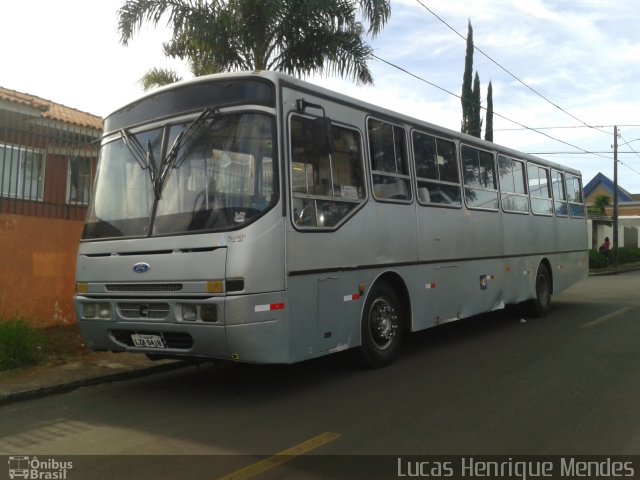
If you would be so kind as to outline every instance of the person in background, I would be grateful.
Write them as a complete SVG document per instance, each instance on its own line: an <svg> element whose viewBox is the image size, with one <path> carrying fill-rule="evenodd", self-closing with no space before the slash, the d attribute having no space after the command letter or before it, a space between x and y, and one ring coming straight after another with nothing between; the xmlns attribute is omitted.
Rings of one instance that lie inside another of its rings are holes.
<svg viewBox="0 0 640 480"><path fill-rule="evenodd" d="M605 239L604 243L600 246L599 251L601 253L607 257L609 256L610 248L610 244L609 237L605 237Z"/></svg>

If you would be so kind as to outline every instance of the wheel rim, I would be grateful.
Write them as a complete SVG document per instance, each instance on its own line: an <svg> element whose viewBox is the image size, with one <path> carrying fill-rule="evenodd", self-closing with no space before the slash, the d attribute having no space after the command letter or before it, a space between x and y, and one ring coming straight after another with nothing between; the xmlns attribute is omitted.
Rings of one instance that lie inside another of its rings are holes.
<svg viewBox="0 0 640 480"><path fill-rule="evenodd" d="M380 349L385 349L389 347L395 338L399 322L398 315L394 306L382 297L374 301L369 312L369 329L371 337L375 345Z"/></svg>

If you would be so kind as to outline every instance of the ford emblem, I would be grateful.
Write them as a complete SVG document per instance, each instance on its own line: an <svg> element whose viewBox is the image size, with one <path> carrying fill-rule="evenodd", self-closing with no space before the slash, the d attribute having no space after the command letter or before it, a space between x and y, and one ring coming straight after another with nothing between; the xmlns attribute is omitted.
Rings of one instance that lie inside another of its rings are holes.
<svg viewBox="0 0 640 480"><path fill-rule="evenodd" d="M144 262L138 262L140 263L136 263L133 267L133 271L137 273L145 273L151 269L149 268L151 268L149 264Z"/></svg>

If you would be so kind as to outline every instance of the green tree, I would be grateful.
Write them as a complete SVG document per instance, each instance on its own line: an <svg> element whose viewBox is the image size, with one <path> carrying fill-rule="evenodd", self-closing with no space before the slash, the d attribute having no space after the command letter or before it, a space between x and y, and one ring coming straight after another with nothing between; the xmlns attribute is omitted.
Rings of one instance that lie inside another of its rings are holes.
<svg viewBox="0 0 640 480"><path fill-rule="evenodd" d="M479 75L476 71L474 78L472 96L471 113L471 119L468 132L467 133L476 137L481 138L481 134L483 121L481 115L481 101L480 80Z"/></svg>
<svg viewBox="0 0 640 480"><path fill-rule="evenodd" d="M191 72L197 76L209 73L239 70L276 70L301 77L316 72L322 75L336 75L354 80L359 84L372 84L373 78L367 64L374 50L365 42L366 35L376 36L390 17L390 0L127 0L118 11L118 28L121 43L126 46L144 23L155 25L166 22L172 31L172 38L162 46L167 56L187 61ZM363 21L357 20L360 11ZM165 78L172 78L169 71Z"/></svg>
<svg viewBox="0 0 640 480"><path fill-rule="evenodd" d="M605 207L610 206L610 196L602 194L595 197L594 202L588 209L588 213L596 215L605 215Z"/></svg>
<svg viewBox="0 0 640 480"><path fill-rule="evenodd" d="M493 142L493 107L492 88L492 84L490 80L488 87L487 94L487 108L486 115L485 136L485 140Z"/></svg>
<svg viewBox="0 0 640 480"><path fill-rule="evenodd" d="M468 23L468 32L466 42L465 67L464 70L461 97L462 110L461 133L469 133L471 126L473 114L473 92L472 88L473 70L473 54L474 50L473 41L473 30L470 20Z"/></svg>
<svg viewBox="0 0 640 480"><path fill-rule="evenodd" d="M139 82L142 87L145 91L156 86L165 85L176 82L181 80L181 78L176 71L170 69L156 68L154 67L145 74Z"/></svg>

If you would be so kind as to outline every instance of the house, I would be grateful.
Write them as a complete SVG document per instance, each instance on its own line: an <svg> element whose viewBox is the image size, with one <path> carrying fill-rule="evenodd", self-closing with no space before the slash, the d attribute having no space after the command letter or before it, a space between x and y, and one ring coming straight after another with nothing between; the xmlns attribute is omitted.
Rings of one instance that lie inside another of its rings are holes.
<svg viewBox="0 0 640 480"><path fill-rule="evenodd" d="M613 214L614 182L602 173L598 174L586 184L583 189L585 203L587 207L594 206L597 196L606 195L609 199L609 205L605 207L604 214L589 212L589 234L593 250L603 243L606 236L613 240ZM618 185L618 241L620 246L637 248L639 243L640 213L640 194L633 194Z"/></svg>
<svg viewBox="0 0 640 480"><path fill-rule="evenodd" d="M102 118L28 94L0 87L0 321L13 317L26 318L36 326L75 323L72 300L75 287L75 257L90 196L92 182L95 174L100 140L102 133Z"/></svg>
<svg viewBox="0 0 640 480"><path fill-rule="evenodd" d="M602 173L599 173L583 187L585 203L587 207L594 205L597 197L601 195L605 195L609 197L609 206L604 208L606 215L612 216L614 193L614 182ZM631 194L623 188L618 185L618 212L620 216L633 216L640 215L640 194Z"/></svg>
<svg viewBox="0 0 640 480"><path fill-rule="evenodd" d="M0 213L4 213L62 219L84 220L96 164L99 140L102 134L102 121L100 117L83 112L31 95L0 87Z"/></svg>

